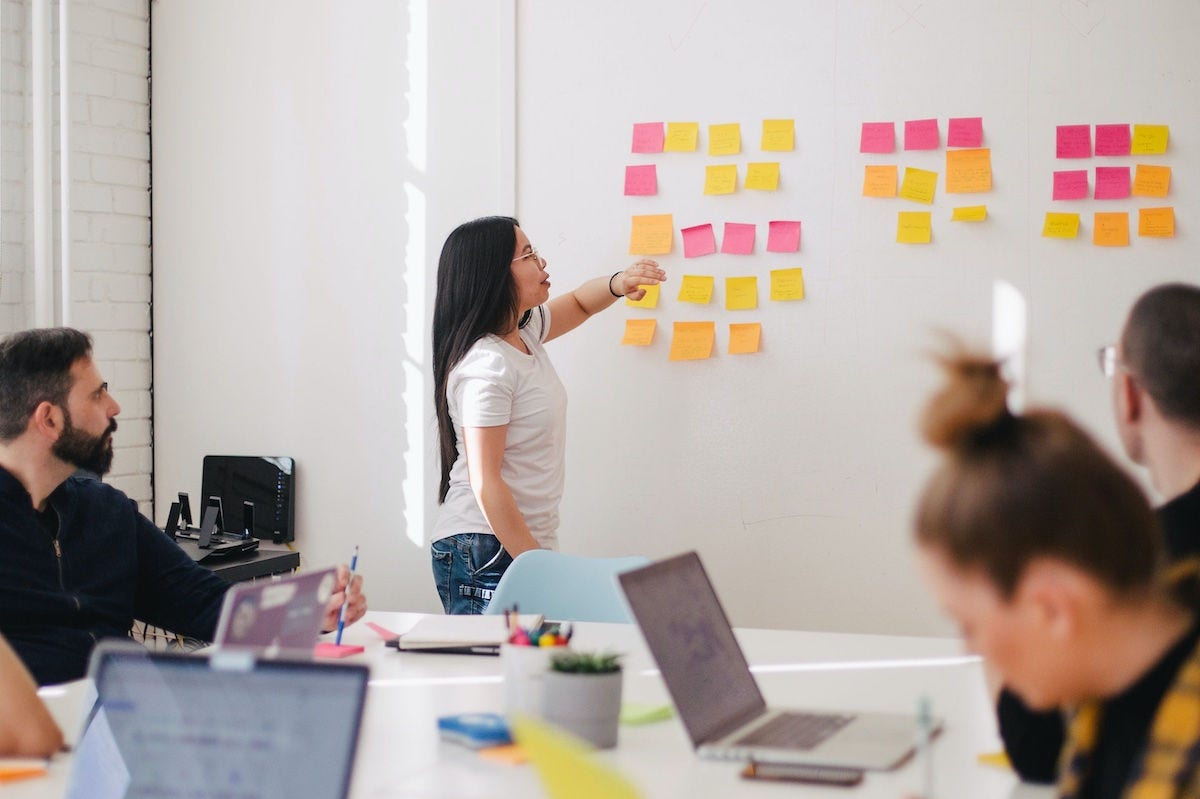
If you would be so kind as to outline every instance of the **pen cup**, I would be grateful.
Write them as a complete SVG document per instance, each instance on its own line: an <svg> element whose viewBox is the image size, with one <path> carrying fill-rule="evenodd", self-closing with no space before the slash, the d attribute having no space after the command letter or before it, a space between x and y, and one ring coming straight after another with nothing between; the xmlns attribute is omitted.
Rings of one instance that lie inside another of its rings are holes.
<svg viewBox="0 0 1200 799"><path fill-rule="evenodd" d="M516 712L531 716L541 717L543 696L543 677L549 669L549 662L553 655L567 650L565 646L543 647L518 645L505 643L499 648L504 680L504 713L509 714Z"/></svg>

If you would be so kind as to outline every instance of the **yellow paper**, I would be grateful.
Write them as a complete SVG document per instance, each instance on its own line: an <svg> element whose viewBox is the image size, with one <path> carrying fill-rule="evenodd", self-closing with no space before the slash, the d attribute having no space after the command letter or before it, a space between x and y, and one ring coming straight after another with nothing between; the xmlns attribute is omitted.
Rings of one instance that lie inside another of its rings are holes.
<svg viewBox="0 0 1200 799"><path fill-rule="evenodd" d="M980 764L998 768L1011 769L1011 763L1007 755L1004 751L999 751L995 752L985 752L978 755L976 760Z"/></svg>
<svg viewBox="0 0 1200 799"><path fill-rule="evenodd" d="M1174 236L1174 212L1173 207L1163 207L1159 208L1145 208L1139 210L1138 235L1144 237L1157 237L1170 238Z"/></svg>
<svg viewBox="0 0 1200 799"><path fill-rule="evenodd" d="M786 269L771 270L770 275L771 282L770 297L771 301L780 301L803 300L805 295L803 276L803 270L799 268L790 268Z"/></svg>
<svg viewBox="0 0 1200 799"><path fill-rule="evenodd" d="M867 165L865 169L862 196L884 198L892 198L896 196L897 190L898 169L896 165Z"/></svg>
<svg viewBox="0 0 1200 799"><path fill-rule="evenodd" d="M669 357L670 361L687 360L698 360L710 358L715 338L715 322L675 322Z"/></svg>
<svg viewBox="0 0 1200 799"><path fill-rule="evenodd" d="M624 334L620 345L639 346L649 346L652 342L656 328L656 319L627 319Z"/></svg>
<svg viewBox="0 0 1200 799"><path fill-rule="evenodd" d="M748 276L746 277L727 277L725 280L726 310L747 310L757 308L757 276Z"/></svg>
<svg viewBox="0 0 1200 799"><path fill-rule="evenodd" d="M938 173L910 167L906 167L903 181L899 193L900 198L908 199L928 204L933 203Z"/></svg>
<svg viewBox="0 0 1200 799"><path fill-rule="evenodd" d="M897 243L922 244L927 244L931 242L931 212L903 212L898 213Z"/></svg>
<svg viewBox="0 0 1200 799"><path fill-rule="evenodd" d="M668 122L664 143L664 152L691 152L697 149L698 140L699 122Z"/></svg>
<svg viewBox="0 0 1200 799"><path fill-rule="evenodd" d="M952 221L959 221L976 222L985 221L987 217L987 205L981 205L979 206L972 206L954 207L952 214Z"/></svg>
<svg viewBox="0 0 1200 799"><path fill-rule="evenodd" d="M620 773L594 759L586 743L556 728L519 714L511 723L512 731L518 743L527 753L535 768L550 799L641 799L636 787Z"/></svg>
<svg viewBox="0 0 1200 799"><path fill-rule="evenodd" d="M1154 154L1161 154L1166 152L1169 136L1169 128L1165 125L1156 125L1134 124L1131 142L1131 155Z"/></svg>
<svg viewBox="0 0 1200 799"><path fill-rule="evenodd" d="M1127 212L1097 212L1094 217L1093 244L1097 246L1129 246L1129 224Z"/></svg>
<svg viewBox="0 0 1200 799"><path fill-rule="evenodd" d="M761 333L761 323L730 323L729 328L729 354L747 354L759 352Z"/></svg>
<svg viewBox="0 0 1200 799"><path fill-rule="evenodd" d="M740 153L740 123L720 124L709 125L708 155L735 155Z"/></svg>
<svg viewBox="0 0 1200 799"><path fill-rule="evenodd" d="M746 189L774 191L778 188L780 173L780 166L778 162L765 162L755 163L748 163L745 184Z"/></svg>
<svg viewBox="0 0 1200 799"><path fill-rule="evenodd" d="M734 193L736 189L737 165L710 165L706 167L704 194L709 195L721 195Z"/></svg>
<svg viewBox="0 0 1200 799"><path fill-rule="evenodd" d="M672 251L674 227L672 214L661 214L659 215L636 215L632 217L632 230L630 244L630 254L648 255L661 254L668 254Z"/></svg>
<svg viewBox="0 0 1200 799"><path fill-rule="evenodd" d="M653 309L656 308L660 297L661 284L652 284L654 285L640 286L638 288L644 288L646 292L644 296L641 300L632 300L626 296L625 303L627 306Z"/></svg>
<svg viewBox="0 0 1200 799"><path fill-rule="evenodd" d="M678 297L678 301L700 304L707 304L711 301L714 285L714 276L683 275Z"/></svg>
<svg viewBox="0 0 1200 799"><path fill-rule="evenodd" d="M1132 196L1167 197L1171 176L1171 168L1167 166L1157 166L1137 164L1131 190Z"/></svg>
<svg viewBox="0 0 1200 799"><path fill-rule="evenodd" d="M794 119L769 119L763 121L761 143L761 150L766 151L794 151Z"/></svg>
<svg viewBox="0 0 1200 799"><path fill-rule="evenodd" d="M946 154L946 193L965 193L990 191L992 183L992 175L990 159L990 148L974 149L948 150Z"/></svg>
<svg viewBox="0 0 1200 799"><path fill-rule="evenodd" d="M1053 238L1076 238L1078 234L1080 218L1078 213L1064 213L1046 212L1042 236Z"/></svg>

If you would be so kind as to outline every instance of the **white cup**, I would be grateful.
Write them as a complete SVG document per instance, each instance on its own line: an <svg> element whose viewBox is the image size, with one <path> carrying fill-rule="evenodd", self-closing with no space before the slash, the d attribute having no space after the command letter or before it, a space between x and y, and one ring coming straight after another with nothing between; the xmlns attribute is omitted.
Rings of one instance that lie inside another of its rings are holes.
<svg viewBox="0 0 1200 799"><path fill-rule="evenodd" d="M520 713L536 717L541 715L543 698L542 678L549 668L550 659L554 654L566 651L564 646L547 647L525 646L503 643L500 652L504 682L504 710L506 714Z"/></svg>

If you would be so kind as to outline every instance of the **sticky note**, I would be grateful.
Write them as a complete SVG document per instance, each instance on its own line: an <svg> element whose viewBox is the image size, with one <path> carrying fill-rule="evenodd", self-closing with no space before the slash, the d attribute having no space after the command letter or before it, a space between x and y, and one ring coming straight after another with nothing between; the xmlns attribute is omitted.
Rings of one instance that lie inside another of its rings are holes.
<svg viewBox="0 0 1200 799"><path fill-rule="evenodd" d="M627 319L623 338L620 343L627 346L648 346L652 343L656 327L656 319Z"/></svg>
<svg viewBox="0 0 1200 799"><path fill-rule="evenodd" d="M708 304L711 300L714 287L714 278L711 276L683 275L678 297L678 301L699 304Z"/></svg>
<svg viewBox="0 0 1200 799"><path fill-rule="evenodd" d="M894 122L864 122L861 129L860 140L860 153L892 153L895 148L895 141Z"/></svg>
<svg viewBox="0 0 1200 799"><path fill-rule="evenodd" d="M784 301L803 300L805 295L802 267L770 270L770 301Z"/></svg>
<svg viewBox="0 0 1200 799"><path fill-rule="evenodd" d="M1174 212L1173 207L1162 207L1158 208L1147 208L1139 209L1138 235L1142 237L1149 237L1170 238L1174 236Z"/></svg>
<svg viewBox="0 0 1200 799"><path fill-rule="evenodd" d="M709 126L708 155L735 155L741 152L740 132L740 124L735 122L730 124L713 124Z"/></svg>
<svg viewBox="0 0 1200 799"><path fill-rule="evenodd" d="M1161 154L1166 152L1169 136L1168 125L1159 125L1134 124L1130 151L1131 155L1152 154Z"/></svg>
<svg viewBox="0 0 1200 799"><path fill-rule="evenodd" d="M761 149L765 151L794 151L794 119L765 119L762 124Z"/></svg>
<svg viewBox="0 0 1200 799"><path fill-rule="evenodd" d="M647 196L657 194L657 180L656 167L653 163L646 165L628 165L625 169L625 179L624 194L628 196Z"/></svg>
<svg viewBox="0 0 1200 799"><path fill-rule="evenodd" d="M898 169L896 165L867 165L864 172L863 195L867 197L890 198L895 197L897 191Z"/></svg>
<svg viewBox="0 0 1200 799"><path fill-rule="evenodd" d="M982 144L982 117L967 117L965 118L949 118L947 146L952 147L980 148Z"/></svg>
<svg viewBox="0 0 1200 799"><path fill-rule="evenodd" d="M732 164L728 165L706 165L704 195L719 195L732 194L736 190L737 172L737 165Z"/></svg>
<svg viewBox="0 0 1200 799"><path fill-rule="evenodd" d="M746 189L753 190L775 191L778 187L780 175L780 164L775 162L748 163L745 184Z"/></svg>
<svg viewBox="0 0 1200 799"><path fill-rule="evenodd" d="M899 194L901 198L908 199L928 204L933 204L938 173L906 166L904 177L901 183Z"/></svg>
<svg viewBox="0 0 1200 799"><path fill-rule="evenodd" d="M630 254L650 255L671 253L673 243L673 214L661 214L659 215L636 215L632 217L632 230L630 244Z"/></svg>
<svg viewBox="0 0 1200 799"><path fill-rule="evenodd" d="M670 361L708 359L711 355L715 338L715 322L675 322L669 357Z"/></svg>
<svg viewBox="0 0 1200 799"><path fill-rule="evenodd" d="M1090 125L1058 125L1056 131L1056 158L1089 158L1092 154Z"/></svg>
<svg viewBox="0 0 1200 799"><path fill-rule="evenodd" d="M997 768L1011 769L1011 763L1005 751L997 751L995 752L988 752L980 753L977 757L977 762L982 765L991 766Z"/></svg>
<svg viewBox="0 0 1200 799"><path fill-rule="evenodd" d="M1131 145L1131 138L1130 125L1126 124L1096 124L1095 129L1095 156L1125 156L1130 155Z"/></svg>
<svg viewBox="0 0 1200 799"><path fill-rule="evenodd" d="M593 757L590 746L555 727L519 714L511 723L512 732L518 744L524 749L538 774L548 799L641 799L641 794L634 784L616 770Z"/></svg>
<svg viewBox="0 0 1200 799"><path fill-rule="evenodd" d="M749 310L758 308L757 295L757 276L746 276L744 277L726 277L725 282L725 310Z"/></svg>
<svg viewBox="0 0 1200 799"><path fill-rule="evenodd" d="M652 309L657 307L661 290L661 284L652 284L654 285L639 286L639 288L645 289L645 294L640 300L636 300L626 297L625 302L626 306Z"/></svg>
<svg viewBox="0 0 1200 799"><path fill-rule="evenodd" d="M691 152L697 150L698 140L699 122L668 122L664 145L663 152Z"/></svg>
<svg viewBox="0 0 1200 799"><path fill-rule="evenodd" d="M48 773L48 760L37 758L3 757L0 761L0 783L14 782L37 777L45 777Z"/></svg>
<svg viewBox="0 0 1200 799"><path fill-rule="evenodd" d="M795 252L799 250L801 234L801 222L797 220L775 220L769 222L767 252Z"/></svg>
<svg viewBox="0 0 1200 799"><path fill-rule="evenodd" d="M634 123L631 150L634 153L662 153L664 145L664 129L662 122Z"/></svg>
<svg viewBox="0 0 1200 799"><path fill-rule="evenodd" d="M755 244L756 228L755 224L725 222L721 248L722 254L729 254L748 255L753 253Z"/></svg>
<svg viewBox="0 0 1200 799"><path fill-rule="evenodd" d="M939 145L939 131L936 119L924 119L920 120L909 120L904 123L904 150L936 150Z"/></svg>
<svg viewBox="0 0 1200 799"><path fill-rule="evenodd" d="M681 233L683 240L685 258L692 258L716 253L716 244L712 225L707 223L682 229Z"/></svg>
<svg viewBox="0 0 1200 799"><path fill-rule="evenodd" d="M365 651L365 647L361 645L339 644L331 642L320 642L315 645L313 656L316 658L333 659L339 659L361 653Z"/></svg>
<svg viewBox="0 0 1200 799"><path fill-rule="evenodd" d="M1167 166L1157 166L1137 164L1131 193L1135 196L1158 197L1164 197L1168 195L1171 176L1171 168Z"/></svg>
<svg viewBox="0 0 1200 799"><path fill-rule="evenodd" d="M952 221L981 222L987 220L987 205L980 205L978 206L969 206L955 207L952 212Z"/></svg>
<svg viewBox="0 0 1200 799"><path fill-rule="evenodd" d="M1071 200L1086 199L1088 195L1088 170L1065 170L1053 172L1053 200Z"/></svg>
<svg viewBox="0 0 1200 799"><path fill-rule="evenodd" d="M1127 212L1096 212L1094 216L1093 244L1097 246L1129 246L1129 224Z"/></svg>
<svg viewBox="0 0 1200 799"><path fill-rule="evenodd" d="M1063 213L1047 212L1045 217L1042 236L1053 238L1077 238L1080 218L1078 213Z"/></svg>
<svg viewBox="0 0 1200 799"><path fill-rule="evenodd" d="M992 184L992 173L990 159L990 148L974 149L950 150L946 152L946 193L966 193L990 191Z"/></svg>
<svg viewBox="0 0 1200 799"><path fill-rule="evenodd" d="M916 212L902 211L898 213L897 243L922 244L927 244L931 242L931 212Z"/></svg>
<svg viewBox="0 0 1200 799"><path fill-rule="evenodd" d="M729 354L750 354L759 352L761 336L761 323L730 323L729 328Z"/></svg>
<svg viewBox="0 0 1200 799"><path fill-rule="evenodd" d="M479 758L504 765L516 766L521 765L529 761L528 753L518 743L486 747L477 751Z"/></svg>
<svg viewBox="0 0 1200 799"><path fill-rule="evenodd" d="M1130 193L1130 171L1128 166L1119 167L1096 167L1094 196L1096 200L1109 199L1123 199L1128 197Z"/></svg>
<svg viewBox="0 0 1200 799"><path fill-rule="evenodd" d="M625 725L636 726L654 723L671 719L674 715L672 705L646 702L622 702L619 718L620 723Z"/></svg>

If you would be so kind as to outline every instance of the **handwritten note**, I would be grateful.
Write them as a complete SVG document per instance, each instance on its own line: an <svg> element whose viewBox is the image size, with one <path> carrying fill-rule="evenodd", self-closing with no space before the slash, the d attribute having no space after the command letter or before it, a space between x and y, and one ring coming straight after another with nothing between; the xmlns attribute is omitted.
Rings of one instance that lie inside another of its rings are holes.
<svg viewBox="0 0 1200 799"><path fill-rule="evenodd" d="M864 172L863 195L867 197L888 198L895 197L897 191L898 169L896 165L867 165Z"/></svg>
<svg viewBox="0 0 1200 799"><path fill-rule="evenodd" d="M1096 167L1095 174L1095 183L1094 198L1098 200L1107 199L1123 199L1128 197L1130 193L1130 171L1128 166L1120 167Z"/></svg>
<svg viewBox="0 0 1200 799"><path fill-rule="evenodd" d="M966 118L951 118L949 121L947 141L947 146L954 147L978 148L982 146L982 117L968 117Z"/></svg>
<svg viewBox="0 0 1200 799"><path fill-rule="evenodd" d="M716 253L716 244L712 225L708 223L681 229L681 233L683 240L685 258L692 258Z"/></svg>
<svg viewBox="0 0 1200 799"><path fill-rule="evenodd" d="M721 247L722 254L731 254L746 255L753 254L756 235L756 224L725 222Z"/></svg>
<svg viewBox="0 0 1200 799"><path fill-rule="evenodd" d="M915 212L901 211L898 215L897 235L896 239L897 243L916 244L927 244L931 242L932 235L931 212Z"/></svg>
<svg viewBox="0 0 1200 799"><path fill-rule="evenodd" d="M652 284L654 285L639 286L639 288L645 289L645 295L639 300L634 300L626 297L625 304L630 307L635 307L652 309L657 307L661 290L661 284Z"/></svg>
<svg viewBox="0 0 1200 799"><path fill-rule="evenodd" d="M632 146L630 150L634 153L662 153L664 145L664 127L662 122L655 122L651 123L635 123L633 127Z"/></svg>
<svg viewBox="0 0 1200 799"><path fill-rule="evenodd" d="M1166 152L1169 138L1169 129L1167 125L1134 124L1130 151L1132 155L1153 154L1162 154Z"/></svg>
<svg viewBox="0 0 1200 799"><path fill-rule="evenodd" d="M1132 190L1133 196L1164 197L1168 195L1171 176L1171 168L1167 166L1156 166L1140 164L1136 167Z"/></svg>
<svg viewBox="0 0 1200 799"><path fill-rule="evenodd" d="M780 176L780 164L776 162L753 162L748 164L745 185L745 189L752 190L774 191L778 188Z"/></svg>
<svg viewBox="0 0 1200 799"><path fill-rule="evenodd" d="M683 275L678 297L678 301L699 304L708 304L711 300L714 287L714 276Z"/></svg>
<svg viewBox="0 0 1200 799"><path fill-rule="evenodd" d="M791 268L770 270L770 301L795 301L804 299L805 294L802 268Z"/></svg>
<svg viewBox="0 0 1200 799"><path fill-rule="evenodd" d="M1093 244L1097 246L1129 246L1129 221L1127 212L1096 212L1094 216Z"/></svg>
<svg viewBox="0 0 1200 799"><path fill-rule="evenodd" d="M708 155L735 155L741 152L740 127L739 122L729 124L713 124L709 126Z"/></svg>
<svg viewBox="0 0 1200 799"><path fill-rule="evenodd" d="M980 205L978 206L967 206L955 207L952 212L952 221L976 222L987 221L987 205Z"/></svg>
<svg viewBox="0 0 1200 799"><path fill-rule="evenodd" d="M901 198L908 199L932 205L934 198L938 173L906 166L904 177L901 183L899 194Z"/></svg>
<svg viewBox="0 0 1200 799"><path fill-rule="evenodd" d="M1058 125L1056 132L1056 158L1088 158L1092 156L1091 133L1090 125Z"/></svg>
<svg viewBox="0 0 1200 799"><path fill-rule="evenodd" d="M1047 212L1045 217L1042 236L1050 238L1077 238L1079 229L1080 219L1079 213L1069 213Z"/></svg>
<svg viewBox="0 0 1200 799"><path fill-rule="evenodd" d="M921 120L909 120L905 122L904 131L904 147L905 151L934 150L939 147L939 131L936 119L923 119Z"/></svg>
<svg viewBox="0 0 1200 799"><path fill-rule="evenodd" d="M895 131L893 122L864 122L861 127L860 142L860 153L892 153L895 148Z"/></svg>
<svg viewBox="0 0 1200 799"><path fill-rule="evenodd" d="M759 352L761 336L761 323L730 323L729 328L729 354L752 354Z"/></svg>
<svg viewBox="0 0 1200 799"><path fill-rule="evenodd" d="M1053 200L1071 200L1086 199L1088 195L1088 170L1066 170L1064 171L1054 171L1053 176Z"/></svg>
<svg viewBox="0 0 1200 799"><path fill-rule="evenodd" d="M801 235L801 222L797 220L775 220L769 222L767 252L795 252L799 250Z"/></svg>
<svg viewBox="0 0 1200 799"><path fill-rule="evenodd" d="M652 343L656 328L656 319L627 319L624 334L620 345L631 346L648 346Z"/></svg>
<svg viewBox="0 0 1200 799"><path fill-rule="evenodd" d="M711 355L715 339L715 322L675 322L673 326L673 335L669 357L671 361L708 359Z"/></svg>
<svg viewBox="0 0 1200 799"><path fill-rule="evenodd" d="M765 151L794 151L794 119L765 119L762 124L761 149Z"/></svg>
<svg viewBox="0 0 1200 799"><path fill-rule="evenodd" d="M737 167L734 163L729 165L706 165L704 195L724 195L734 193L736 189L737 175Z"/></svg>
<svg viewBox="0 0 1200 799"><path fill-rule="evenodd" d="M974 149L950 150L946 152L946 193L966 193L990 191L992 184L992 174L990 158L990 148Z"/></svg>
<svg viewBox="0 0 1200 799"><path fill-rule="evenodd" d="M668 122L664 146L664 152L692 152L697 149L698 141L699 122Z"/></svg>
<svg viewBox="0 0 1200 799"><path fill-rule="evenodd" d="M632 217L632 230L630 242L630 254L648 255L663 254L668 254L672 251L674 226L672 214L661 214L659 215L636 215Z"/></svg>
<svg viewBox="0 0 1200 799"><path fill-rule="evenodd" d="M1159 208L1147 208L1139 209L1138 235L1142 237L1169 238L1174 237L1174 207L1161 207Z"/></svg>
<svg viewBox="0 0 1200 799"><path fill-rule="evenodd" d="M624 194L628 196L647 196L657 194L657 178L656 167L653 163L646 165L627 165L625 171L625 181Z"/></svg>
<svg viewBox="0 0 1200 799"><path fill-rule="evenodd" d="M1130 155L1131 147L1131 138L1130 125L1126 124L1097 124L1095 130L1095 155L1100 156L1125 156Z"/></svg>
<svg viewBox="0 0 1200 799"><path fill-rule="evenodd" d="M725 282L725 293L726 297L725 308L729 310L749 310L758 308L757 295L757 276L745 276L743 277L726 277Z"/></svg>

